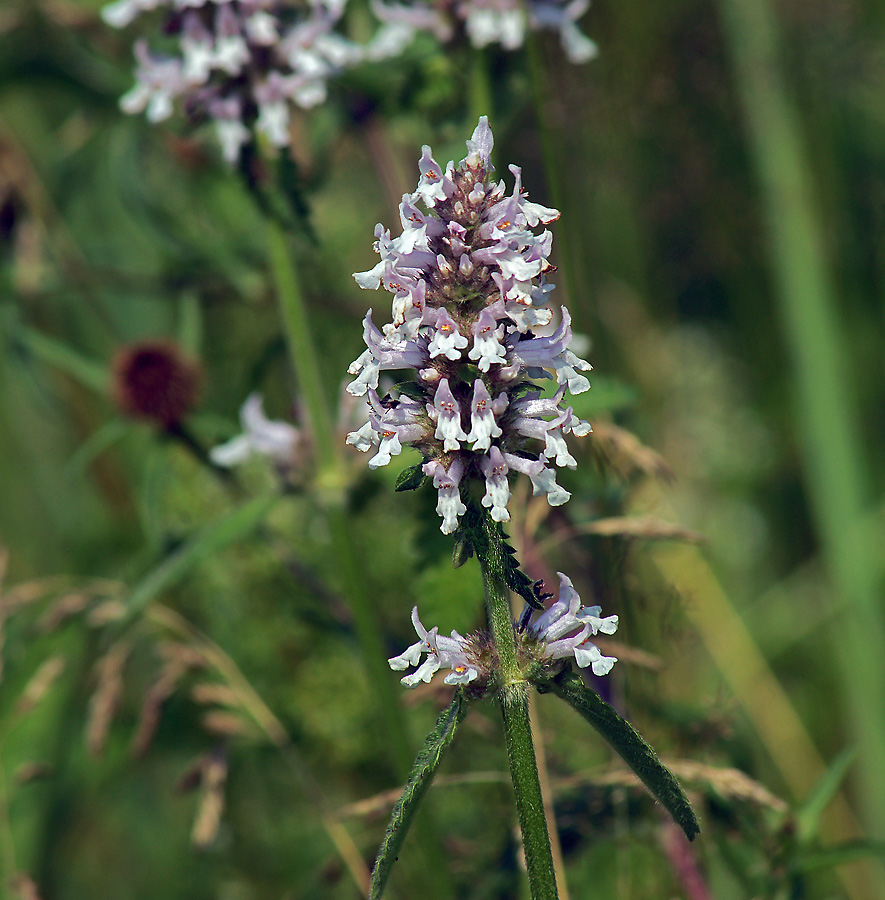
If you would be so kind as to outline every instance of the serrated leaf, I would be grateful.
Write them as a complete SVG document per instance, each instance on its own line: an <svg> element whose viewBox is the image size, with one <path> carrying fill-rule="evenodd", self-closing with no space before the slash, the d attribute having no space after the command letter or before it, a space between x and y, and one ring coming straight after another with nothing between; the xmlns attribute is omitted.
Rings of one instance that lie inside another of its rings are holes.
<svg viewBox="0 0 885 900"><path fill-rule="evenodd" d="M805 800L795 814L796 830L800 844L805 844L816 835L822 814L839 789L842 782L856 756L856 750L850 747L839 754Z"/></svg>
<svg viewBox="0 0 885 900"><path fill-rule="evenodd" d="M674 775L661 763L653 749L629 723L624 719L574 672L569 670L554 679L540 684L542 689L548 689L566 701L595 728L620 756L670 814L690 841L701 831L689 801Z"/></svg>
<svg viewBox="0 0 885 900"><path fill-rule="evenodd" d="M507 543L503 525L493 520L488 512L471 503L462 520L462 525L459 533L471 542L478 558L486 560L494 577L506 584L508 588L521 596L533 609L543 610L544 606L536 595L533 588L534 583L519 567L519 563L515 557L516 551L514 547ZM498 558L493 559L491 549L493 545L503 547L503 554L494 554Z"/></svg>
<svg viewBox="0 0 885 900"><path fill-rule="evenodd" d="M398 492L418 489L423 482L426 476L423 471L422 464L418 463L403 470L397 477L394 490Z"/></svg>
<svg viewBox="0 0 885 900"><path fill-rule="evenodd" d="M388 879L418 808L431 783L445 751L452 742L459 724L466 715L468 704L460 687L456 691L450 706L440 714L433 730L429 733L410 773L402 794L394 806L384 839L378 853L372 875L369 900L381 900Z"/></svg>

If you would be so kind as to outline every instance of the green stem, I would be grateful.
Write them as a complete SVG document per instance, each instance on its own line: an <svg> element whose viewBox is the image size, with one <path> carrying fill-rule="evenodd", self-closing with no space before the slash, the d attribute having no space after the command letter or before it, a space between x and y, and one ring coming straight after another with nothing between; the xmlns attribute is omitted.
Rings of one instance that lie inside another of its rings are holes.
<svg viewBox="0 0 885 900"><path fill-rule="evenodd" d="M330 410L330 401L324 388L306 303L292 258L292 249L280 224L268 216L267 229L270 262L276 287L281 318L292 363L298 380L299 396L304 403L310 423L316 455L321 471L327 474L340 473L340 448L335 437Z"/></svg>
<svg viewBox="0 0 885 900"><path fill-rule="evenodd" d="M504 722L505 740L525 853L527 870L532 900L557 900L557 890L551 849L530 724L528 702L528 683L519 668L510 601L510 591L505 582L506 556L500 525L492 520L488 512L482 512L483 541L477 542L477 555L480 561L485 589L488 620L500 665L501 688L497 691Z"/></svg>
<svg viewBox="0 0 885 900"><path fill-rule="evenodd" d="M866 479L846 362L852 358L843 342L822 224L815 203L798 115L781 74L778 27L772 0L718 0L749 133L749 146L760 184L763 209L770 240L775 288L793 366L805 477L823 555L836 594L839 629L837 645L849 720L861 749L862 800L868 824L879 838L885 833L885 782L880 773L885 753L885 681L881 676L881 661L885 652L885 624L879 604L878 559L865 524Z"/></svg>
<svg viewBox="0 0 885 900"><path fill-rule="evenodd" d="M495 127L491 79L489 75L489 57L487 51L474 48L471 53L471 76L469 80L469 96L472 115L472 128L481 116L488 116L492 127Z"/></svg>

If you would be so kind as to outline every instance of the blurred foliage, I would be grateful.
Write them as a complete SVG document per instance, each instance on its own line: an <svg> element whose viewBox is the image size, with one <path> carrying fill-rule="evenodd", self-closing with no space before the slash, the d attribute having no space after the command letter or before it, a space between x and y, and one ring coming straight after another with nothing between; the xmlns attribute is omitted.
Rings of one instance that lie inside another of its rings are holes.
<svg viewBox="0 0 885 900"><path fill-rule="evenodd" d="M7 0L0 12L0 525L4 576L0 601L0 890L22 898L355 898L396 795L340 568L308 463L280 492L278 474L256 459L228 478L205 464L205 450L238 432L237 411L250 390L262 390L272 417L299 421L298 384L286 360L258 208L203 135L122 116L116 102L131 82L128 38L101 24L96 0ZM866 785L842 753L857 742L842 704L853 671L834 650L844 613L826 577L793 399L797 387L771 276L772 261L737 90L716 5L700 0L622 4L598 1L583 23L602 51L587 67L566 66L554 35L512 55L417 44L400 63L351 73L333 88L330 103L295 121L294 161L318 243L300 247L299 272L309 299L330 404L359 346L364 309L387 301L359 291L349 274L371 266L374 222L395 223L398 197L412 186L420 144L431 143L437 159L459 158L474 121L472 80L490 80L497 160L519 164L532 199L563 210L554 227L558 301L567 302L599 375L575 411L592 418L597 435L572 448L580 467L561 478L574 498L554 511L516 487L510 535L533 579L567 570L585 600L621 617L615 673L595 687L638 726L693 794L703 832L690 850L573 711L545 696L535 704L571 898L881 898L881 868L863 858L882 852L859 813ZM859 422L872 546L883 546L885 206L885 11L871 0L777 3L782 53L834 278L850 393L841 399ZM475 560L453 571L450 540L439 534L432 490L393 493L398 468L370 473L352 456L348 525L365 561L364 581L392 656L409 643L408 612L415 603L443 630L481 627L481 584ZM520 897L521 866L497 713L490 704L471 709L431 791L433 818L459 899ZM119 414L107 376L119 347L157 337L178 342L202 367L201 397L177 435ZM416 749L452 692L435 684L401 696ZM409 840L389 896L425 896L435 874L409 866Z"/></svg>

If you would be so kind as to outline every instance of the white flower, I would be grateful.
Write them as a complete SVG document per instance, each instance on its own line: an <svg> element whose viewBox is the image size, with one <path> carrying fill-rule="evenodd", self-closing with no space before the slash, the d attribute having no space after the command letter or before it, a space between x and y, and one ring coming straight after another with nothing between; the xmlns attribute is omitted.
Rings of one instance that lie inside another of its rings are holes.
<svg viewBox="0 0 885 900"><path fill-rule="evenodd" d="M436 627L428 631L421 623L416 605L412 611L412 622L419 637L418 641L401 654L388 660L389 664L392 669L401 671L411 666L417 666L416 671L402 678L400 683L410 688L414 687L420 682L429 683L436 672L440 669L450 669L444 680L446 684L466 684L478 678L480 674L479 668L471 657L471 647L469 642L455 631L451 631L451 637L440 636ZM426 655L426 659L420 663L421 655Z"/></svg>
<svg viewBox="0 0 885 900"><path fill-rule="evenodd" d="M230 467L240 464L256 454L265 456L282 465L291 465L295 458L296 449L301 439L301 432L289 423L279 421L269 420L264 413L262 397L257 392L249 395L240 410L240 417L244 433L210 450L210 458L217 466Z"/></svg>

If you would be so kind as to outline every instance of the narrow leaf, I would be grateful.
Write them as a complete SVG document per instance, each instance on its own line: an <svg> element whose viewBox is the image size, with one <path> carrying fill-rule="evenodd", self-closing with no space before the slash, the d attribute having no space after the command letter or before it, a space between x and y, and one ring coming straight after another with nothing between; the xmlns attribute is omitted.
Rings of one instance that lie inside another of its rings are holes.
<svg viewBox="0 0 885 900"><path fill-rule="evenodd" d="M417 489L422 483L426 477L423 471L421 463L403 469L397 477L395 485L395 491L399 492Z"/></svg>
<svg viewBox="0 0 885 900"><path fill-rule="evenodd" d="M464 565L474 554L474 549L472 544L462 533L458 533L455 537L452 560L453 568L457 569Z"/></svg>
<svg viewBox="0 0 885 900"><path fill-rule="evenodd" d="M394 806L384 839L378 853L372 875L369 900L380 900L392 869L419 805L431 783L445 751L451 743L458 726L466 714L468 705L460 688L456 692L449 707L441 713L433 730L429 733L409 775L403 792Z"/></svg>
<svg viewBox="0 0 885 900"><path fill-rule="evenodd" d="M184 351L194 357L198 357L201 351L203 334L203 323L199 296L191 290L183 293L179 301L178 314L178 343Z"/></svg>
<svg viewBox="0 0 885 900"><path fill-rule="evenodd" d="M799 854L793 863L793 868L802 872L835 867L862 859L876 856L885 858L885 842L860 839L842 843L838 845L821 849L807 854Z"/></svg>
<svg viewBox="0 0 885 900"><path fill-rule="evenodd" d="M26 326L21 326L16 330L15 335L33 356L63 372L86 387L100 394L107 394L109 389L109 375L105 366L83 355L62 341Z"/></svg>
<svg viewBox="0 0 885 900"><path fill-rule="evenodd" d="M197 565L248 534L262 523L279 497L275 493L255 498L209 526L200 531L169 556L136 585L126 601L125 623L130 621L163 592L185 577Z"/></svg>
<svg viewBox="0 0 885 900"><path fill-rule="evenodd" d="M848 748L838 755L822 778L818 782L795 815L796 829L800 844L805 844L816 835L821 816L838 790L856 756L856 749Z"/></svg>
<svg viewBox="0 0 885 900"><path fill-rule="evenodd" d="M661 763L652 747L641 737L637 731L594 691L586 685L581 677L569 669L555 679L541 685L542 689L548 689L572 705L603 737L621 757L664 807L683 830L689 840L693 840L700 830L694 813L687 797L673 774Z"/></svg>

